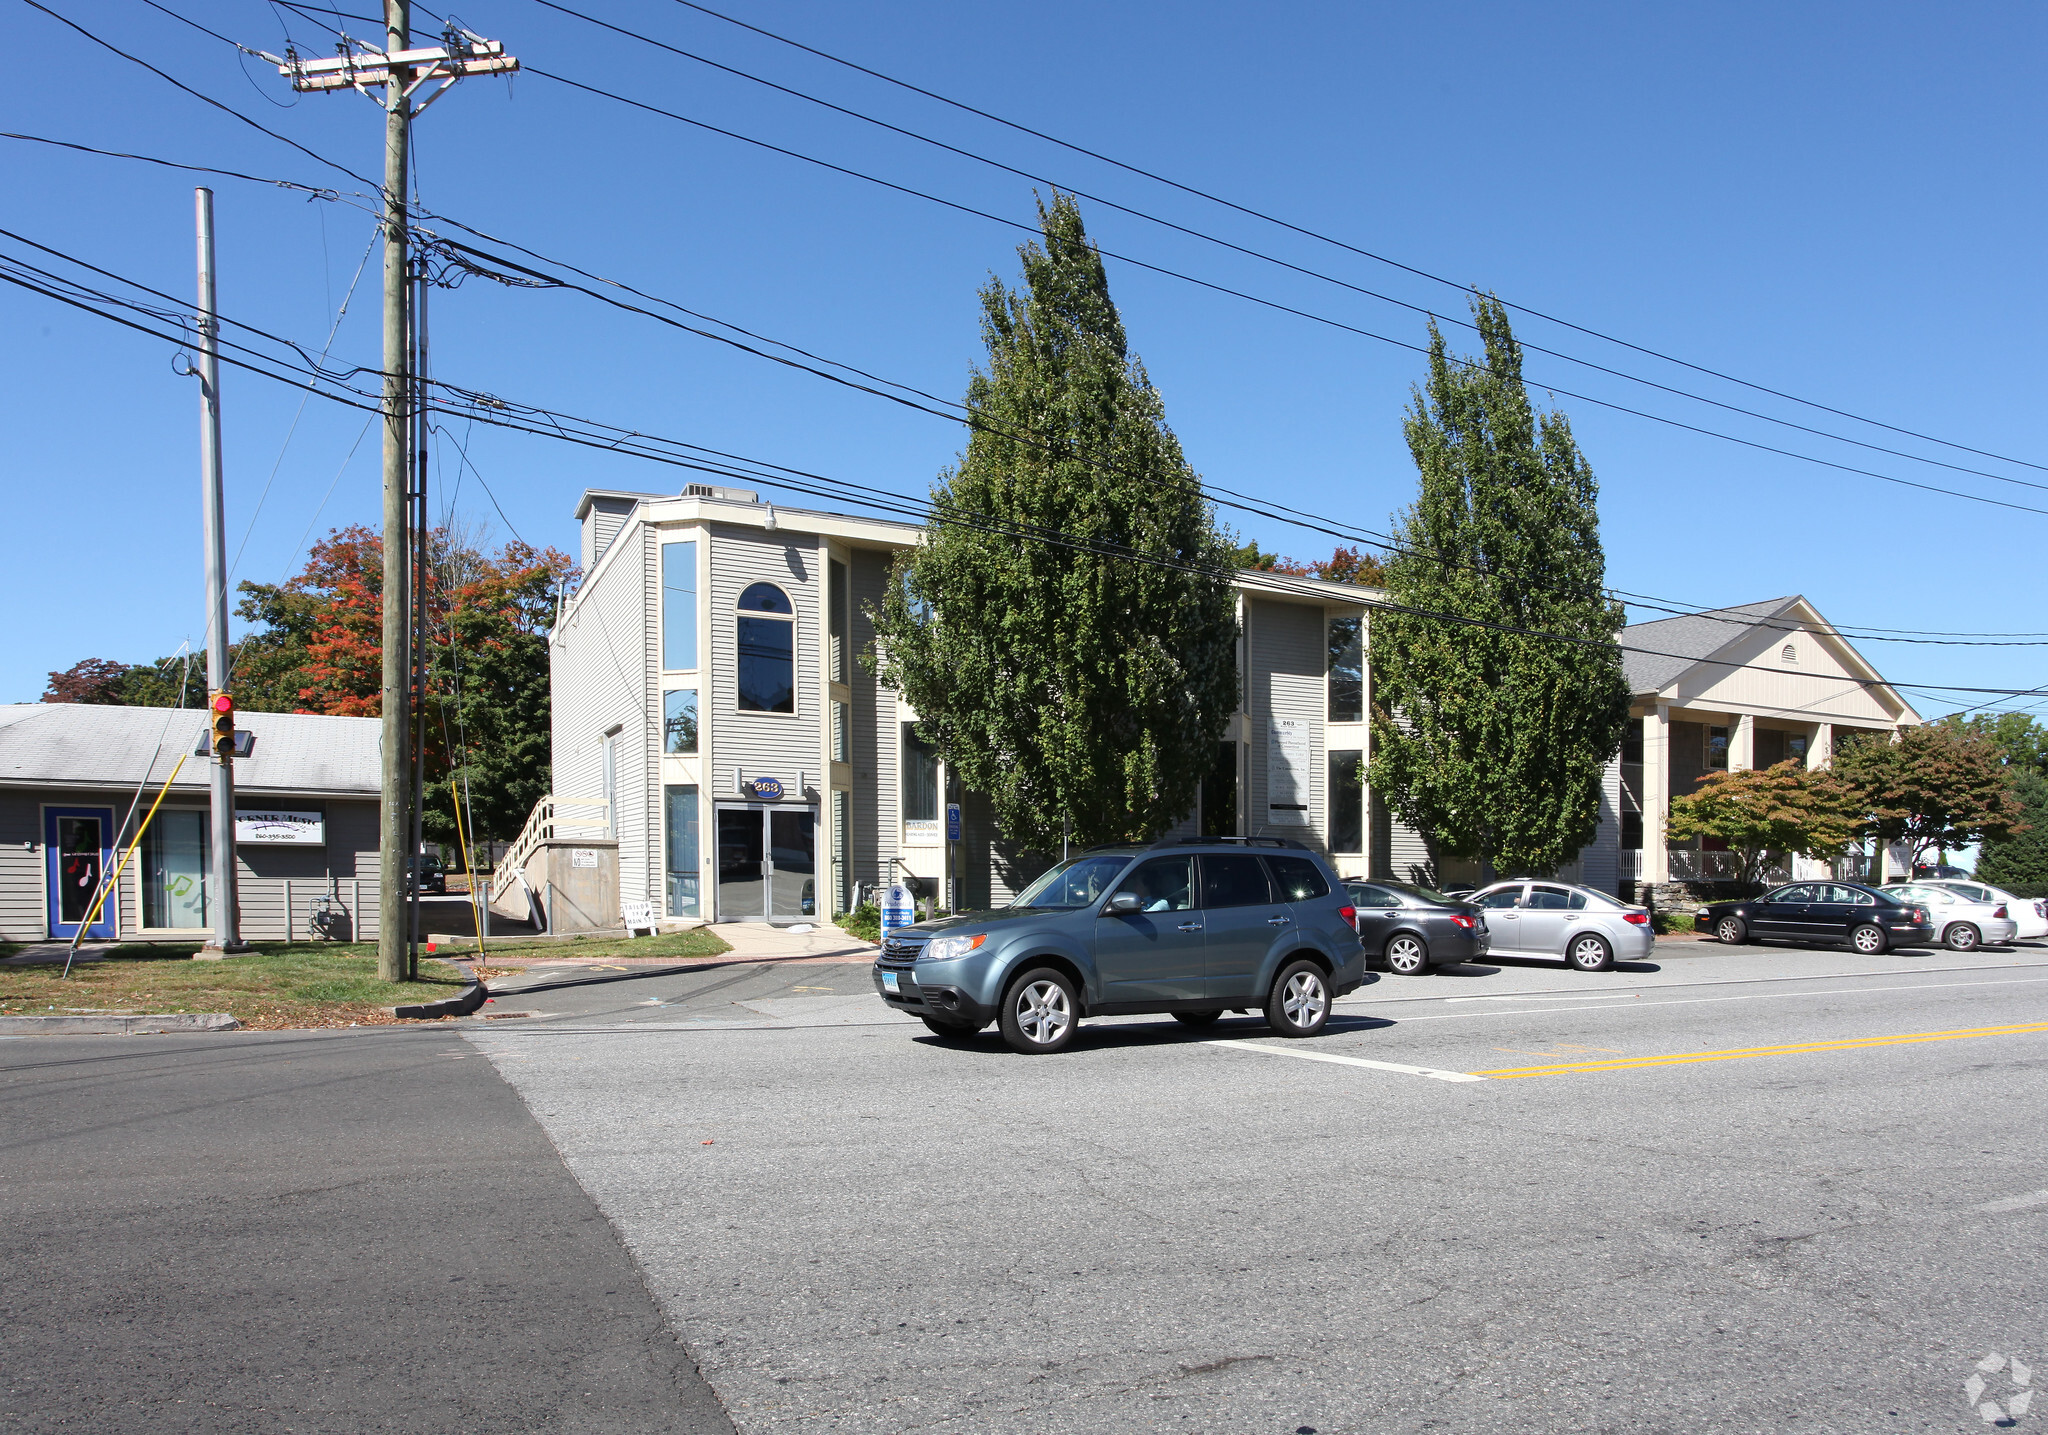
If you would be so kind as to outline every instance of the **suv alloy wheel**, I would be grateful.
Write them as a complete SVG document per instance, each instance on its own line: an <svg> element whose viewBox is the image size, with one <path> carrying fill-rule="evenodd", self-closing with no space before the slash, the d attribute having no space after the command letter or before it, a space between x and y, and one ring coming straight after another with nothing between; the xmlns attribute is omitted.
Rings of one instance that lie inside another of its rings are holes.
<svg viewBox="0 0 2048 1435"><path fill-rule="evenodd" d="M1291 1037L1309 1037L1321 1032L1332 1008L1327 979L1319 966L1309 960L1297 960L1286 964L1276 978L1265 1009L1268 1023L1278 1034Z"/></svg>
<svg viewBox="0 0 2048 1435"><path fill-rule="evenodd" d="M1034 968L1012 981L1003 998L1000 1021L1001 1033L1012 1049L1024 1054L1045 1054L1059 1051L1071 1042L1078 1023L1076 994L1070 979L1054 968Z"/></svg>

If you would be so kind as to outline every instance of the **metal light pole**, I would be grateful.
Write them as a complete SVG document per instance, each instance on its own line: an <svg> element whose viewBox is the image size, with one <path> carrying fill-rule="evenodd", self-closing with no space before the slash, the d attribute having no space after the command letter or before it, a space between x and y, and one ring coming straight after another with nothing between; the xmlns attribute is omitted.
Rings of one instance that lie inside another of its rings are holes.
<svg viewBox="0 0 2048 1435"><path fill-rule="evenodd" d="M202 403L201 431L203 532L207 627L206 664L209 693L217 696L226 690L229 669L224 513L213 210L213 193L207 188L195 190L198 276L198 366ZM199 954L212 959L248 949L240 940L235 858L233 754L215 754L211 768L210 846L213 881L212 937Z"/></svg>

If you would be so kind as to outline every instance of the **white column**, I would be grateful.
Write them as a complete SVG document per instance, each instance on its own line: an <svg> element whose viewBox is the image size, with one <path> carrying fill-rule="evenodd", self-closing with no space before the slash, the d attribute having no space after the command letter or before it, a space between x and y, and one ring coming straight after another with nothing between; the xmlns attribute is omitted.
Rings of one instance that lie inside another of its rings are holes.
<svg viewBox="0 0 2048 1435"><path fill-rule="evenodd" d="M1666 830L1670 784L1670 713L1668 704L1659 702L1644 720L1643 790L1641 796L1643 823L1643 844L1640 881L1647 884L1660 884L1668 881L1668 860Z"/></svg>
<svg viewBox="0 0 2048 1435"><path fill-rule="evenodd" d="M1729 765L1731 771L1752 769L1755 765L1755 730L1753 717L1747 714L1735 715L1730 734Z"/></svg>
<svg viewBox="0 0 2048 1435"><path fill-rule="evenodd" d="M1830 766L1832 751L1832 725L1828 723L1816 723L1814 727L1807 750L1806 765L1810 770Z"/></svg>

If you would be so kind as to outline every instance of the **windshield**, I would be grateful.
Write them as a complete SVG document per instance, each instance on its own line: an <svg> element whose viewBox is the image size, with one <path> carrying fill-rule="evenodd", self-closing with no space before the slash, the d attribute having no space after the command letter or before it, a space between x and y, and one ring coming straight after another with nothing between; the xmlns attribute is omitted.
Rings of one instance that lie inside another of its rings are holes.
<svg viewBox="0 0 2048 1435"><path fill-rule="evenodd" d="M1454 898L1428 888L1409 884L1390 884L1383 884L1391 889L1416 898L1433 905L1448 906L1463 905L1469 903L1470 898Z"/></svg>
<svg viewBox="0 0 2048 1435"><path fill-rule="evenodd" d="M1103 898L1118 875L1129 865L1131 854L1085 856L1056 866L1031 884L1011 902L1011 907L1072 909L1090 906Z"/></svg>

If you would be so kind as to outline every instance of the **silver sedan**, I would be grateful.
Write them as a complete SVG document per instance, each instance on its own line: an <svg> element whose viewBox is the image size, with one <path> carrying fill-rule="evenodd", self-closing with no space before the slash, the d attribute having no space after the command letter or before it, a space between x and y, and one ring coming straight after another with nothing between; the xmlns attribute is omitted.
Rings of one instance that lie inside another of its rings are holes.
<svg viewBox="0 0 2048 1435"><path fill-rule="evenodd" d="M1492 937L1489 955L1560 959L1581 971L1609 970L1616 962L1647 959L1654 947L1655 935L1648 912L1591 887L1551 882L1514 880L1486 886L1468 899L1483 908Z"/></svg>
<svg viewBox="0 0 2048 1435"><path fill-rule="evenodd" d="M1905 883L1888 885L1880 890L1899 899L1926 904L1936 940L1953 951L1969 952L1984 944L2008 945L2018 937L2018 926L2005 904L1971 898L1946 885Z"/></svg>

